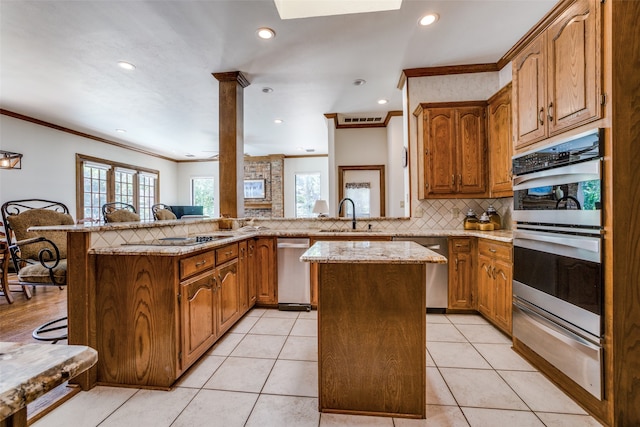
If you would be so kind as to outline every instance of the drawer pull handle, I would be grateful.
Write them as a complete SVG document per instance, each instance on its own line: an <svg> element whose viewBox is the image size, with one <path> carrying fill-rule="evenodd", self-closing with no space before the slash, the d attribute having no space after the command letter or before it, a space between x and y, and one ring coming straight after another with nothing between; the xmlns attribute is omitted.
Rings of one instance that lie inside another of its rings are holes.
<svg viewBox="0 0 640 427"><path fill-rule="evenodd" d="M196 262L195 266L198 267L202 266L206 264L206 260L201 260L203 261Z"/></svg>
<svg viewBox="0 0 640 427"><path fill-rule="evenodd" d="M225 256L229 256L233 254L233 251L229 251L224 253Z"/></svg>
<svg viewBox="0 0 640 427"><path fill-rule="evenodd" d="M490 248L489 251L493 253L495 253L498 251L496 249L492 248Z"/></svg>

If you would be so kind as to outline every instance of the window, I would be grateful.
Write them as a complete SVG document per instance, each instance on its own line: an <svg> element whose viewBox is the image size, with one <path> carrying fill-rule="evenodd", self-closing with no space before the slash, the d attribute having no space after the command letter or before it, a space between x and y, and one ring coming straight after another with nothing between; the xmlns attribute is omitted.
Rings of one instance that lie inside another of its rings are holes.
<svg viewBox="0 0 640 427"><path fill-rule="evenodd" d="M371 197L371 184L368 182L361 182L359 183L346 183L345 188L345 197L352 199L356 207L356 217L370 217ZM346 216L352 216L352 204L347 203L343 206L346 207Z"/></svg>
<svg viewBox="0 0 640 427"><path fill-rule="evenodd" d="M143 221L152 219L151 206L157 202L159 196L158 185L158 171L113 162L81 155L76 155L76 161L79 179L77 179L77 193L81 199L76 212L77 217L98 221L102 220L101 206L108 202L124 202L133 205Z"/></svg>
<svg viewBox="0 0 640 427"><path fill-rule="evenodd" d="M312 212L315 201L321 198L320 189L320 173L302 173L298 174L295 174L295 189L296 211L296 218L304 218L315 217Z"/></svg>
<svg viewBox="0 0 640 427"><path fill-rule="evenodd" d="M82 213L76 216L79 218L89 219L99 221L101 214L101 206L107 202L107 176L110 166L101 164L96 164L89 162L84 162L82 172L83 170L82 188L83 198Z"/></svg>
<svg viewBox="0 0 640 427"><path fill-rule="evenodd" d="M139 198L138 211L142 220L153 220L153 214L151 208L157 199L156 196L156 192L157 174L153 174L144 172L138 173L138 190Z"/></svg>
<svg viewBox="0 0 640 427"><path fill-rule="evenodd" d="M192 205L203 206L203 214L210 217L214 217L214 179L211 177L202 177L200 178L192 178L191 183L191 201Z"/></svg>

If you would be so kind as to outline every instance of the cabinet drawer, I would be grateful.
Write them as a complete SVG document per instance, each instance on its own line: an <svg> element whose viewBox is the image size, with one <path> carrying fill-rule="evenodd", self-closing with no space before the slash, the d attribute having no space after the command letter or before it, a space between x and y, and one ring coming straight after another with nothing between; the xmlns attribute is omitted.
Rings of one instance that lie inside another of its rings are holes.
<svg viewBox="0 0 640 427"><path fill-rule="evenodd" d="M232 259L237 258L238 254L238 243L234 244L231 244L215 250L216 256L216 265L222 264Z"/></svg>
<svg viewBox="0 0 640 427"><path fill-rule="evenodd" d="M215 265L215 256L213 251L201 253L181 260L180 261L180 279L191 276L202 271L213 268Z"/></svg>
<svg viewBox="0 0 640 427"><path fill-rule="evenodd" d="M455 253L462 252L470 252L471 250L471 239L467 238L454 238L450 239L450 245L451 251Z"/></svg>
<svg viewBox="0 0 640 427"><path fill-rule="evenodd" d="M478 249L480 254L486 255L493 258L499 258L507 261L511 261L512 257L512 246L511 244L492 241L484 239L480 239L478 243Z"/></svg>

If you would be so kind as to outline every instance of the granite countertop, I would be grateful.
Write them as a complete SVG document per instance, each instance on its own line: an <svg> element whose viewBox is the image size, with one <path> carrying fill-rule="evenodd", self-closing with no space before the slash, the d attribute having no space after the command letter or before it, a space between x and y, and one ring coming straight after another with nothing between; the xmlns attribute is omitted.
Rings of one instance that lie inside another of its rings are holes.
<svg viewBox="0 0 640 427"><path fill-rule="evenodd" d="M25 407L29 403L57 386L90 368L97 362L98 356L95 350L86 346L70 345L33 344L9 342L0 342L0 420L5 419Z"/></svg>
<svg viewBox="0 0 640 427"><path fill-rule="evenodd" d="M447 258L414 242L408 241L318 241L300 257L301 261L320 263L377 263L400 264L433 263L447 263Z"/></svg>

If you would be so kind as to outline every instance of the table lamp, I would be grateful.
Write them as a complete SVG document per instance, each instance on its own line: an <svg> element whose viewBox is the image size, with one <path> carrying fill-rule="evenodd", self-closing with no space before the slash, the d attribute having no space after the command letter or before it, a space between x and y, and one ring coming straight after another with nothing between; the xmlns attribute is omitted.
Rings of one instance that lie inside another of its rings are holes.
<svg viewBox="0 0 640 427"><path fill-rule="evenodd" d="M318 214L318 217L328 217L329 208L326 200L318 199L317 201L316 199L312 212Z"/></svg>

